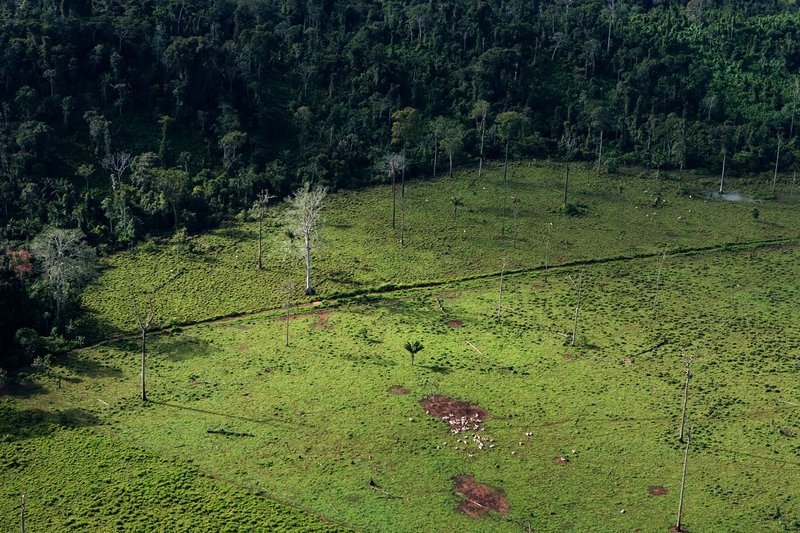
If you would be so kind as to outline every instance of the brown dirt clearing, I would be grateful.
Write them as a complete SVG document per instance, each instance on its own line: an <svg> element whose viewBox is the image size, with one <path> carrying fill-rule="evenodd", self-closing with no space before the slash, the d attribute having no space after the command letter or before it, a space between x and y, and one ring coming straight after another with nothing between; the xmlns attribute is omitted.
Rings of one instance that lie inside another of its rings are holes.
<svg viewBox="0 0 800 533"><path fill-rule="evenodd" d="M464 325L463 321L459 320L451 320L446 323L448 327L455 328L459 328L463 326Z"/></svg>
<svg viewBox="0 0 800 533"><path fill-rule="evenodd" d="M477 431L483 429L483 422L491 417L488 412L477 404L456 400L445 396L437 395L424 398L419 402L428 414L449 423L451 433L459 433L463 431Z"/></svg>
<svg viewBox="0 0 800 533"><path fill-rule="evenodd" d="M668 491L665 487L661 486L649 486L648 489L649 494L656 496L660 496L665 495L669 492Z"/></svg>
<svg viewBox="0 0 800 533"><path fill-rule="evenodd" d="M503 515L508 514L509 508L508 501L503 492L499 489L480 483L476 482L474 476L458 476L453 479L455 485L454 492L464 497L464 501L458 507L459 511L475 519L481 518L488 513L493 510Z"/></svg>

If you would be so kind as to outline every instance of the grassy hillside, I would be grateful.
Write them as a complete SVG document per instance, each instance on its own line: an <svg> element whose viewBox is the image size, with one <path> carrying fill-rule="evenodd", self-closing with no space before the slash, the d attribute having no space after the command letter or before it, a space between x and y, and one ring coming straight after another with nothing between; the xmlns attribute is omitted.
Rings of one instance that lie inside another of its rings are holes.
<svg viewBox="0 0 800 533"><path fill-rule="evenodd" d="M505 263L507 269L523 269L574 261L641 254L743 241L757 241L799 236L797 209L800 198L792 189L779 189L779 201L740 203L708 200L702 193L716 188L713 179L662 174L662 180L625 174L598 176L589 169L572 165L569 202L588 206L586 216L572 217L561 214L564 167L542 163L521 163L510 167L508 189L503 186L501 165L491 166L482 181L476 183L474 170L462 171L450 178L406 184L404 245L399 244L399 197L397 227L391 228L391 191L388 185L357 192L340 191L332 195L321 234L325 242L313 259L314 281L320 298L340 293L358 293L381 287L499 272ZM106 258L99 282L84 294L84 305L91 311L84 325L92 338L135 329L131 311L132 297L181 272L179 276L158 294L160 324L179 324L280 306L280 288L287 280L297 283L296 299L302 299L303 265L282 253L285 232L278 221L282 209L278 206L266 231L266 268L259 272L255 270L256 223L241 222L189 240L194 252L177 252L171 244L152 244ZM729 188L765 196L769 191L769 180L728 181ZM663 206L652 208L656 192L661 194ZM454 214L453 197L464 202ZM753 217L753 208L759 209L759 219Z"/></svg>
<svg viewBox="0 0 800 533"><path fill-rule="evenodd" d="M28 531L150 531L154 530L203 531L279 530L284 531L334 531L345 530L296 509L268 501L256 494L225 481L202 473L188 461L166 460L135 445L101 432L79 427L96 420L84 412L68 409L50 414L44 411L20 410L4 401L0 406L3 417L0 432L0 531L17 531L21 520L20 502L22 493L26 496L26 526Z"/></svg>
<svg viewBox="0 0 800 533"><path fill-rule="evenodd" d="M290 346L284 346L284 321L279 313L190 327L151 339L150 404L137 401L137 342L122 340L79 352L54 371L63 378L60 390L52 376L38 380L40 393L11 403L14 409L78 410L100 423L107 438L73 430L42 437L52 447L75 445L69 439L134 442L182 473L187 462L225 483L242 486L358 529L405 531L516 531L530 526L535 530L666 531L675 520L684 446L677 440L684 380L683 355L693 357L688 416L692 437L688 468L684 522L691 531L775 531L800 528L800 410L800 382L797 378L800 247L788 246L716 251L694 256L669 255L661 266L658 257L585 266L576 346L570 345L579 268L504 276L503 319L496 320L500 279L485 279L358 298L299 314L289 321ZM758 206L766 222L754 221L741 206L687 201L678 212L669 207L648 213L630 232L665 230L659 225L646 226L651 215L673 229L681 212L715 211L717 224L691 226L710 239L732 240L721 222L742 232L741 238L774 237L787 230L789 211L783 207ZM502 491L507 500L507 514L492 512L477 520L457 511L465 499L454 491L454 480L465 475ZM448 422L428 415L420 400L435 394L475 403L488 412L475 429L454 435ZM588 254L656 250L667 242L643 237L624 248L613 237L603 246L588 219L554 218L556 222L584 227L559 254L578 253L580 241ZM8 516L18 499L20 478L0 499L0 515ZM76 519L90 525L94 513L110 517L110 510L81 505ZM425 345L412 368L403 344L418 339ZM386 265L373 256L376 268L364 283L377 283ZM386 280L414 280L415 274L395 268ZM109 465L125 462L124 456L103 446ZM48 471L29 468L27 481L35 486ZM425 277L445 275L433 264L419 269ZM44 452L57 466L69 455ZM521 245L512 266L522 266L526 256ZM492 260L476 256L479 267L492 268ZM689 228L675 242L691 243ZM356 205L354 195L336 201ZM143 523L160 524L157 513ZM208 433L211 428L240 436Z"/></svg>

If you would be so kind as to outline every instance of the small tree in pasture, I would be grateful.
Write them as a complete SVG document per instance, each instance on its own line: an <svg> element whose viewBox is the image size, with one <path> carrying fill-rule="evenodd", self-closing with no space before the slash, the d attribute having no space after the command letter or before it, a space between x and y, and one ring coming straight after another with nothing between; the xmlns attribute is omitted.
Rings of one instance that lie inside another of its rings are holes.
<svg viewBox="0 0 800 533"><path fill-rule="evenodd" d="M409 352L411 360L411 366L414 366L415 357L417 353L424 349L424 347L420 341L416 340L412 342L411 341L407 341L404 346L405 350Z"/></svg>

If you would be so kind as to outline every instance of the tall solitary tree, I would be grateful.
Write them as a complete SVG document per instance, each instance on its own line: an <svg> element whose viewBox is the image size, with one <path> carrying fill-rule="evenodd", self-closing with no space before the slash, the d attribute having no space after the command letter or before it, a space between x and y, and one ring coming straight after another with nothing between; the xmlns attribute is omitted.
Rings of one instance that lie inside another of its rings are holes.
<svg viewBox="0 0 800 533"><path fill-rule="evenodd" d="M565 167L565 174L563 192L563 206L566 210L568 200L569 178L570 162L573 156L577 143L577 135L576 135L568 122L564 123L564 132L560 143L564 149L566 158Z"/></svg>
<svg viewBox="0 0 800 533"><path fill-rule="evenodd" d="M252 206L250 212L251 217L258 221L258 240L257 263L257 269L262 270L262 237L263 221L268 213L268 202L276 196L270 195L268 189L264 189L257 197Z"/></svg>
<svg viewBox="0 0 800 533"><path fill-rule="evenodd" d="M312 186L307 182L300 188L287 200L287 208L285 214L286 224L290 234L290 246L299 251L300 255L304 261L306 269L306 281L305 294L310 295L315 293L311 283L311 252L317 245L319 239L317 231L321 213L329 189L318 185Z"/></svg>
<svg viewBox="0 0 800 533"><path fill-rule="evenodd" d="M391 182L392 198L392 228L395 228L396 224L396 179L398 174L404 173L406 164L405 155L394 153L390 153L383 159L383 168L388 174Z"/></svg>
<svg viewBox="0 0 800 533"><path fill-rule="evenodd" d="M482 178L482 169L484 149L484 144L487 121L488 114L491 108L491 104L484 100L478 100L472 110L472 116L476 122L476 128L479 132L480 143L479 154L479 160L478 179Z"/></svg>

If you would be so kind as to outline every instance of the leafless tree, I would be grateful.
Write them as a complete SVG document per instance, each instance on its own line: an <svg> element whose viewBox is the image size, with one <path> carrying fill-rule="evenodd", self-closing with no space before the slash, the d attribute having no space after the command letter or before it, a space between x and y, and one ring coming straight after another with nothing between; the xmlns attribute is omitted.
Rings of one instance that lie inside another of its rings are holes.
<svg viewBox="0 0 800 533"><path fill-rule="evenodd" d="M257 197L252 206L250 212L251 217L256 219L258 222L258 239L257 262L257 269L262 270L262 237L263 221L268 213L268 205L271 199L275 198L275 196L270 195L268 189L264 189Z"/></svg>
<svg viewBox="0 0 800 533"><path fill-rule="evenodd" d="M329 188L316 185L312 187L307 181L301 188L297 189L287 201L287 208L285 213L286 223L290 233L290 246L299 252L304 261L306 269L306 281L305 294L310 295L315 293L311 283L311 252L317 245L319 240L317 232L321 213Z"/></svg>

